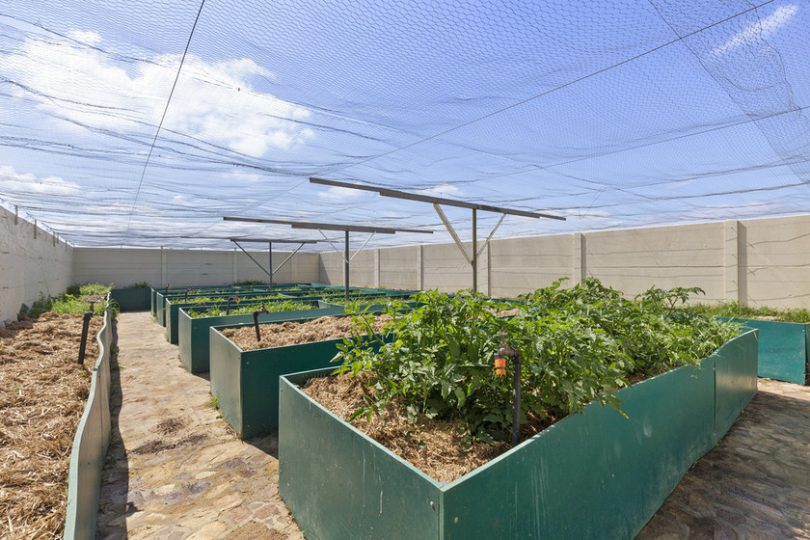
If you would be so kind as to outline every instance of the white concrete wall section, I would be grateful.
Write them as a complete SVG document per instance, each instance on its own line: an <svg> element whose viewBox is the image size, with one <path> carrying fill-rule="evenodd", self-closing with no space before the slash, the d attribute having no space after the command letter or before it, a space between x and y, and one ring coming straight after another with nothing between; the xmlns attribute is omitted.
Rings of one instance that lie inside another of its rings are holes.
<svg viewBox="0 0 810 540"><path fill-rule="evenodd" d="M73 263L73 274L75 283L104 283L111 284L117 287L127 287L137 283L145 282L152 286L162 286L162 255L160 249L111 249L89 248L76 248Z"/></svg>
<svg viewBox="0 0 810 540"><path fill-rule="evenodd" d="M707 292L702 301L717 302L725 299L724 268L724 230L722 222L706 224L608 231L585 234L585 266L588 276L596 276L606 284L623 291L629 295L635 295L652 286L667 288L682 286L699 286Z"/></svg>
<svg viewBox="0 0 810 540"><path fill-rule="evenodd" d="M744 252L740 262L741 268L742 288L750 305L763 305L786 308L791 307L810 307L810 216L752 220L740 222L740 235L745 246Z"/></svg>
<svg viewBox="0 0 810 540"><path fill-rule="evenodd" d="M143 282L156 287L168 286L217 285L249 280L268 281L268 275L239 250L216 251L209 250L131 249L99 248L76 248L73 264L73 280L77 283L95 282L110 283L117 287L124 287ZM311 253L297 253L274 275L274 281L280 283L317 281L319 277L319 255ZM266 269L268 262L268 251L250 251L251 255ZM273 252L273 266L278 267L291 252Z"/></svg>
<svg viewBox="0 0 810 540"><path fill-rule="evenodd" d="M379 286L388 288L414 290L423 288L420 277L422 272L421 263L421 246L411 246L413 247L391 248L379 249Z"/></svg>
<svg viewBox="0 0 810 540"><path fill-rule="evenodd" d="M495 240L483 251L479 263L479 290L495 296L512 296L542 287L561 277L568 277L573 284L587 276L594 276L632 296L650 287L698 286L706 290L705 302L737 301L751 305L810 308L810 218L804 216L593 232ZM388 288L458 290L471 287L470 267L453 243L369 250L369 256L363 259L358 254L352 267L352 284L365 285L371 283L369 276L378 276L379 286ZM323 252L320 259L320 281L336 284L342 283L341 254Z"/></svg>
<svg viewBox="0 0 810 540"><path fill-rule="evenodd" d="M11 319L15 319L22 304L30 305L42 295L49 296L61 294L71 283L72 260L74 253L73 248L63 242L55 241L52 235L0 207L0 322Z"/></svg>
<svg viewBox="0 0 810 540"><path fill-rule="evenodd" d="M547 286L560 277L572 277L573 234L541 237L506 239L491 242L491 295L498 297L511 297L528 291Z"/></svg>

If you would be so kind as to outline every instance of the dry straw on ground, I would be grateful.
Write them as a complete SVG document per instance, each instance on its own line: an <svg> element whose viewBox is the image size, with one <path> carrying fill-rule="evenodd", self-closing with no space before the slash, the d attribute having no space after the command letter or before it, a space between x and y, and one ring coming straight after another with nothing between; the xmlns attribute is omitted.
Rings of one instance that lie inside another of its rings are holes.
<svg viewBox="0 0 810 540"><path fill-rule="evenodd" d="M15 323L0 331L0 517L0 538L41 539L60 538L64 526L69 460L72 441L88 395L90 372L99 352L95 338L103 323L100 317L93 317L89 336L85 366L78 365L77 361L82 321L81 315L59 315L48 313L37 320Z"/></svg>

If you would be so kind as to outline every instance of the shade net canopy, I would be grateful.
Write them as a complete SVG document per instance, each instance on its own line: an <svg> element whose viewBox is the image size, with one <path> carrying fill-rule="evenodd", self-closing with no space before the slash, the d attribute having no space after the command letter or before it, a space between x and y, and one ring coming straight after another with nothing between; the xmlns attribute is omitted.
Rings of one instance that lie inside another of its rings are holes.
<svg viewBox="0 0 810 540"><path fill-rule="evenodd" d="M368 246L450 241L430 204L384 198L372 193L309 184L308 177L316 176L566 216L565 222L508 216L499 231L500 237L800 213L810 208L810 3L805 1L671 0L584 2L555 1L333 2L207 0L203 2L97 0L37 2L6 0L0 8L0 199L79 246L233 247L227 240L180 238L191 236L296 236L284 225L223 222L222 215L436 229L435 235L379 235ZM464 239L471 238L469 210L446 208L447 215ZM481 212L478 221L484 235L501 216ZM326 241L312 249L332 249Z"/></svg>

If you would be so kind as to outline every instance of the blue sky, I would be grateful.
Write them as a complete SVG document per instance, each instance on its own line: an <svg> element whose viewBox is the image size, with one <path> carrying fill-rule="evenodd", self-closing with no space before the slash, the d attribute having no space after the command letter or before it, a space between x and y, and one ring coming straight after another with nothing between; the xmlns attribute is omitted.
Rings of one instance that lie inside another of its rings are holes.
<svg viewBox="0 0 810 540"><path fill-rule="evenodd" d="M0 8L0 200L23 209L76 245L226 246L215 242L184 240L181 235L227 236L234 234L297 236L287 227L223 223L224 215L430 227L438 234L374 237L369 246L448 241L431 206L308 184L308 175L365 182L565 215L567 222L506 218L499 237L807 212L810 197L810 121L804 108L810 106L810 4L799 0L765 2L660 0L581 3L561 2L246 2L207 0L142 184L139 180L198 7L198 3L100 1L31 3L13 0ZM464 238L470 237L468 212L447 210ZM498 215L482 216L482 235L498 220Z"/></svg>

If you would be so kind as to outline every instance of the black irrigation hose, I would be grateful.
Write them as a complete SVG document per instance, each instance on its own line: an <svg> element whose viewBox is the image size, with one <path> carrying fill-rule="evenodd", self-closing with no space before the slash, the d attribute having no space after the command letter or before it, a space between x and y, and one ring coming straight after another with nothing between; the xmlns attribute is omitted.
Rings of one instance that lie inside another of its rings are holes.
<svg viewBox="0 0 810 540"><path fill-rule="evenodd" d="M260 313L269 313L264 304L262 304L261 309L253 312L254 325L255 329L257 343L260 342L261 337L260 336L260 330L258 321L258 317Z"/></svg>

